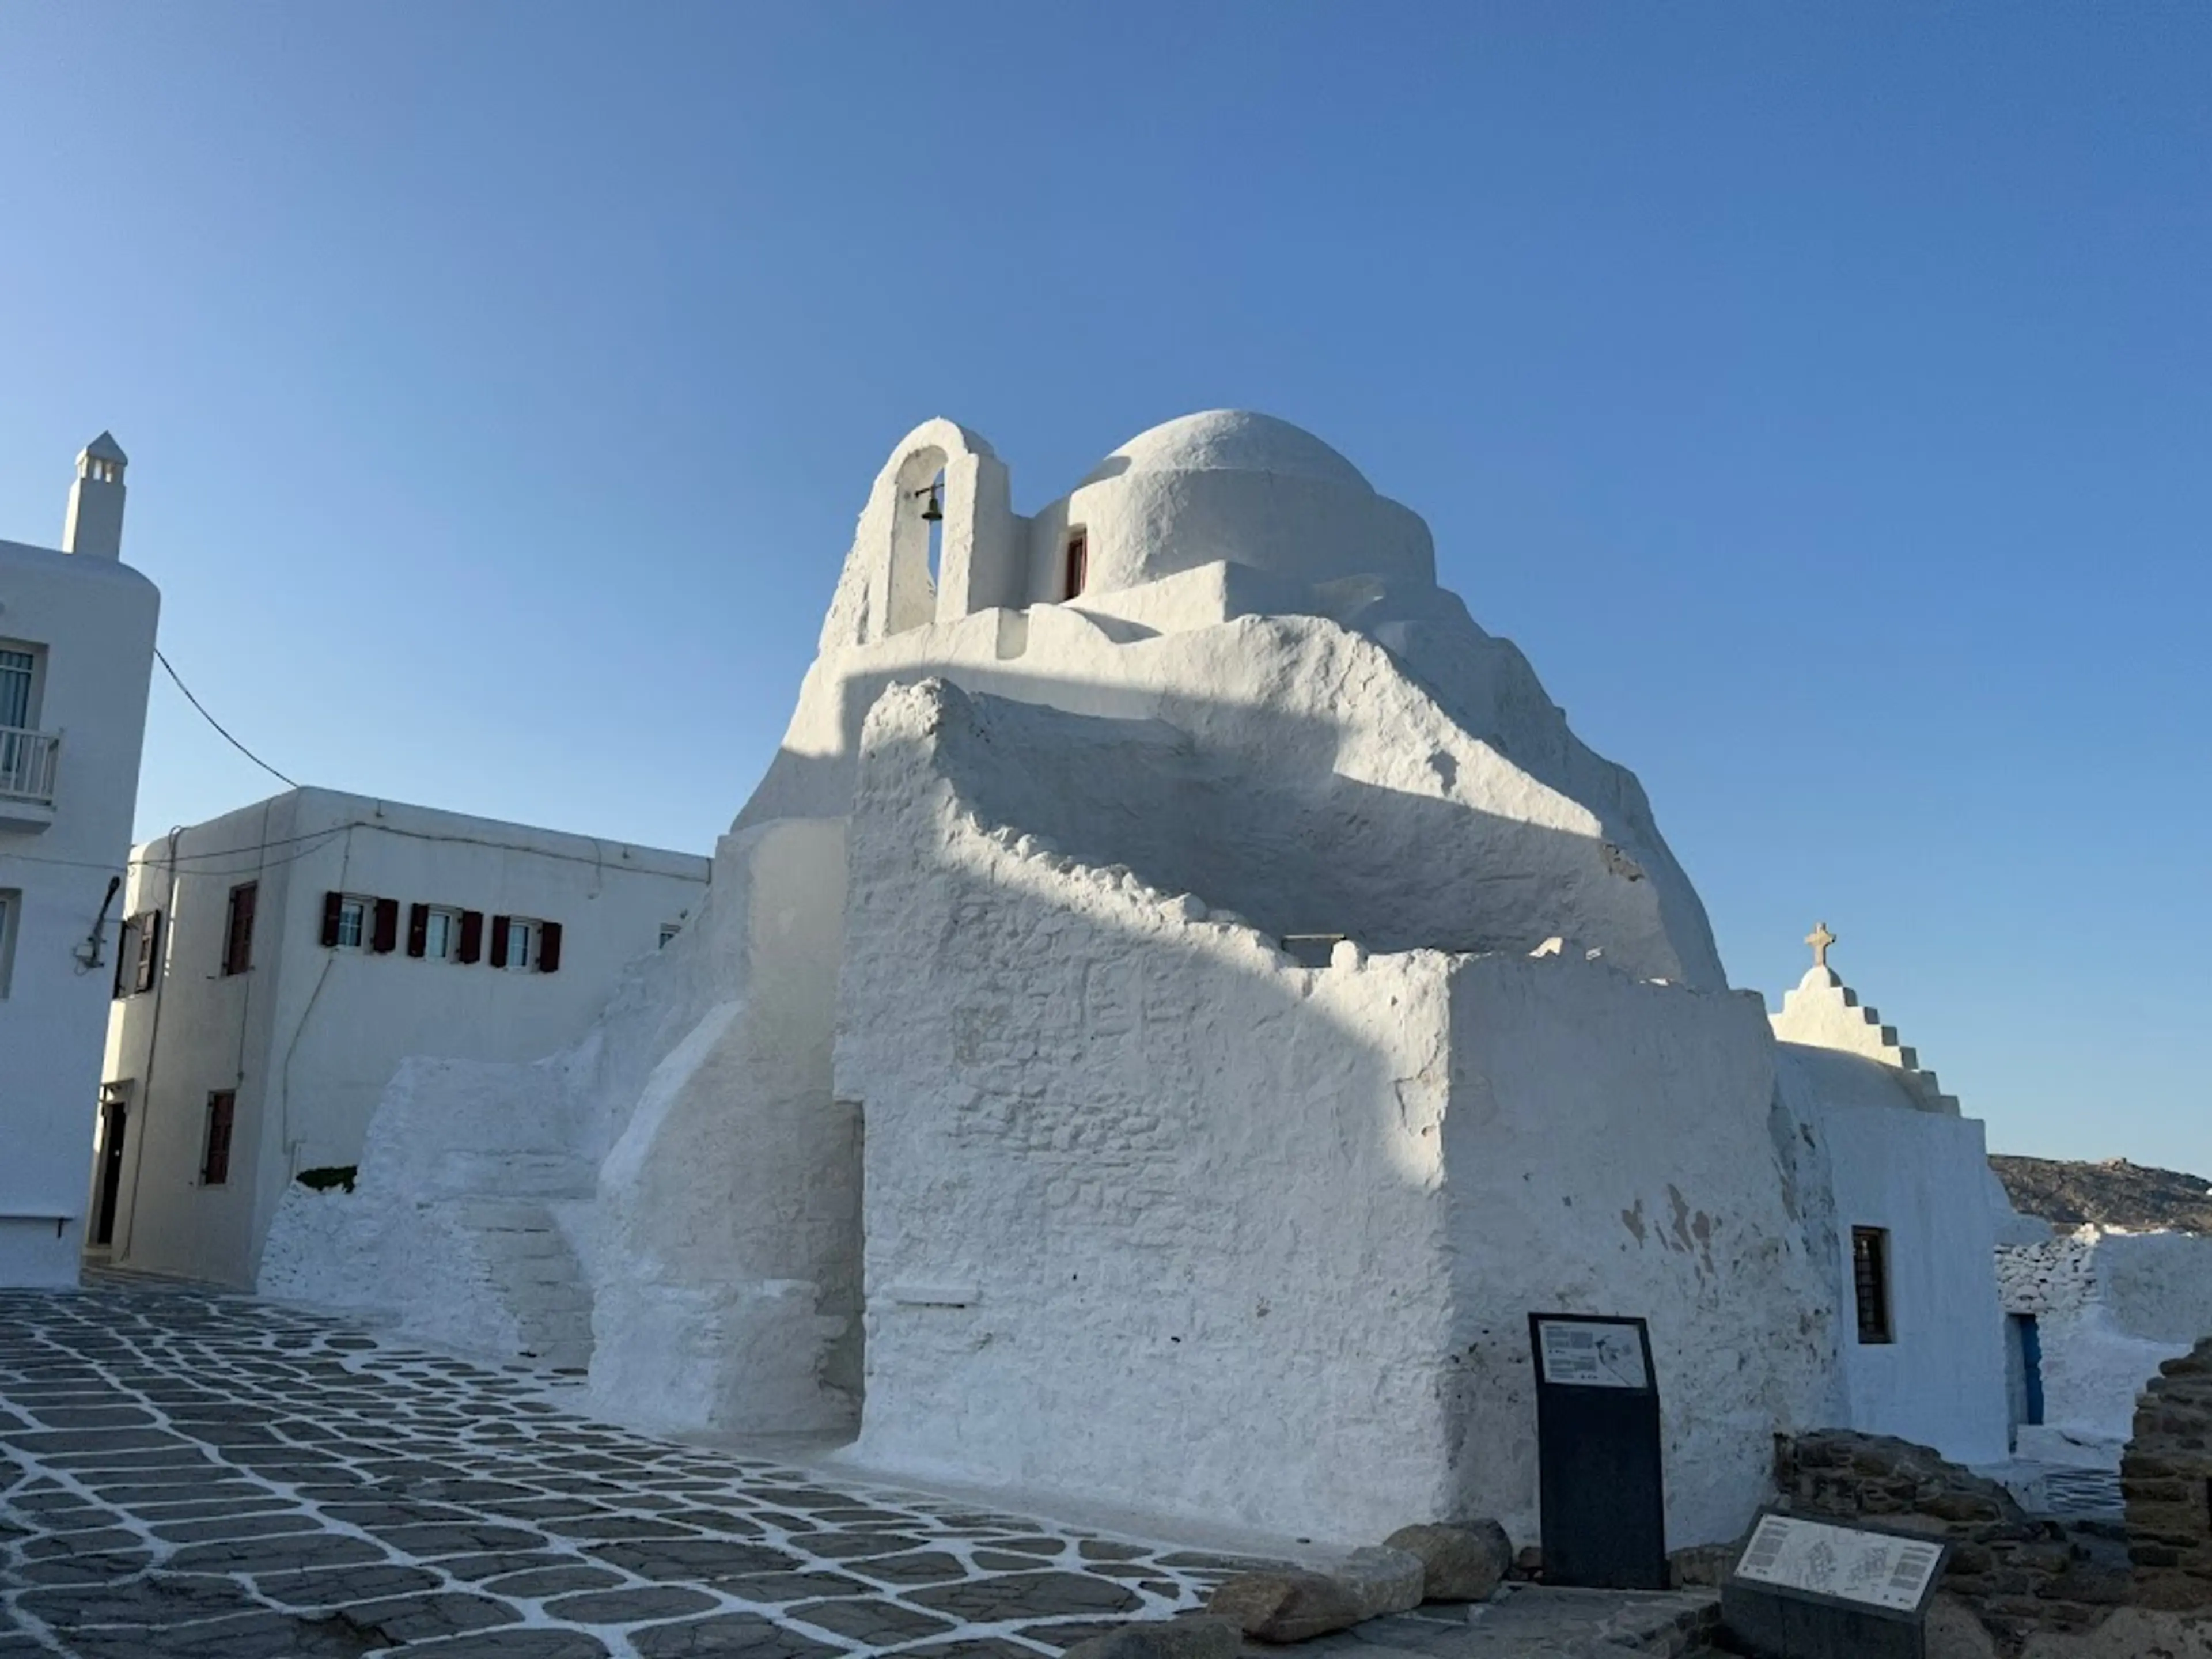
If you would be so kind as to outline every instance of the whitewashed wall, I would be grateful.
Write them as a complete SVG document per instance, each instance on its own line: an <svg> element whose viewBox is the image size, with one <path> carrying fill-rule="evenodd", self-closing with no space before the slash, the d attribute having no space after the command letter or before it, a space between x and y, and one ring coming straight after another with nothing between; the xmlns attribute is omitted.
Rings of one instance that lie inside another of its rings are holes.
<svg viewBox="0 0 2212 1659"><path fill-rule="evenodd" d="M1992 1262L1997 1220L1990 1204L1984 1126L1977 1120L1923 1109L1893 1067L1856 1054L1784 1042L1778 1046L1783 1098L1822 1137L1830 1171L1835 1212L1833 1271L1843 1305L1838 1335L1848 1400L1847 1426L1930 1445L1954 1462L2000 1462L2009 1455L2003 1328ZM1852 1299L1851 1228L1880 1227L1888 1231L1893 1343L1860 1344Z"/></svg>
<svg viewBox="0 0 2212 1659"><path fill-rule="evenodd" d="M1735 1539L1769 1489L1773 1434L1824 1421L1831 1404L1838 1306L1825 1253L1833 1235L1807 1224L1798 1123L1776 1102L1772 1046L1758 996L1650 984L1563 951L1541 957L1498 955L1460 959L1451 975L1450 1099L1443 1133L1452 1269L1458 1507L1501 1518L1517 1538L1534 1535L1537 1473L1527 1315L1550 1310L1640 1316L1648 1320L1662 1403L1668 1542L1674 1547Z"/></svg>
<svg viewBox="0 0 2212 1659"><path fill-rule="evenodd" d="M20 912L0 971L0 1285L74 1285L83 1244L102 1046L123 897L102 908L110 880L123 876L129 848L159 604L157 590L142 574L110 558L0 541L0 647L32 647L43 653L43 691L33 724L60 737L52 818L35 830L0 823L0 889L21 892Z"/></svg>
<svg viewBox="0 0 2212 1659"><path fill-rule="evenodd" d="M106 1076L135 1085L137 1146L130 1150L114 1250L118 1264L234 1284L252 1283L262 1238L299 1170L358 1163L376 1103L405 1057L527 1061L557 1049L589 1028L627 963L656 950L663 923L688 921L706 894L707 860L321 790L291 792L180 833L173 849L167 837L141 848L129 910L165 912L162 973L156 989L118 1002L111 1024ZM564 936L559 971L540 974L409 957L403 949L406 910L416 902L517 917L560 921ZM383 954L321 945L323 896L331 890L400 901L403 948ZM209 1091L237 1091L230 1181L210 1187L198 1182ZM238 975L219 974L229 890L246 880L259 883L252 969Z"/></svg>
<svg viewBox="0 0 2212 1659"><path fill-rule="evenodd" d="M2005 1245L1996 1252L2003 1309L2037 1318L2045 1409L2044 1435L2023 1432L2023 1446L2064 1460L2070 1441L2087 1461L2113 1462L2130 1436L2137 1395L2164 1361L2184 1355L2212 1330L2212 1237L2174 1232L2131 1233L2087 1225L2039 1243Z"/></svg>
<svg viewBox="0 0 2212 1659"><path fill-rule="evenodd" d="M1251 929L1121 868L1081 862L981 802L1057 793L1053 753L1081 755L1102 795L1152 759L1146 744L1090 744L1074 718L984 704L939 683L888 692L872 717L853 838L853 910L841 1006L837 1093L860 1100L867 1127L868 1373L859 1461L888 1469L1121 1503L1294 1534L1356 1542L1410 1520L1486 1513L1534 1537L1536 1476L1526 1315L1544 1309L1639 1314L1651 1320L1668 1419L1671 1536L1680 1544L1734 1537L1765 1489L1772 1434L1818 1419L1827 1396L1834 1342L1832 1280L1790 1206L1794 1140L1775 1115L1771 1041L1758 998L1649 985L1576 957L1371 955L1346 942L1327 969L1299 968Z"/></svg>
<svg viewBox="0 0 2212 1659"><path fill-rule="evenodd" d="M860 1462L1346 1542L1477 1505L1534 1526L1525 1316L1530 1307L1605 1304L1654 1319L1667 1397L1675 1542L1730 1536L1761 1486L1775 1431L1838 1420L1834 1200L1820 1137L1775 1099L1771 1043L1754 1000L1729 994L1702 908L1632 775L1578 742L1520 653L1432 584L1425 531L1318 441L1257 416L1200 416L1135 440L1070 499L1097 513L1096 582L1073 603L1042 603L1065 546L1054 524L1014 518L989 447L945 421L910 433L877 475L780 753L717 853L717 888L697 927L622 987L592 1033L566 1053L544 1146L382 1176L385 1118L428 1127L439 1110L516 1119L548 1070L409 1074L380 1108L360 1200L523 1203L508 1174L572 1160L595 1171L590 1197L543 1194L591 1295L592 1398L611 1413L674 1429L831 1426L865 1379ZM295 1200L304 1282L373 1278L410 1306L408 1252ZM497 1278L477 1241L436 1231L459 1300ZM856 1113L866 1313L856 1355L848 1309ZM944 475L942 585L931 586L916 489ZM1273 936L1304 930L1352 934L1322 968L1293 963ZM502 1342L541 1341L512 1293ZM828 1086L811 1067L833 1022L837 1040ZM844 894L828 848L849 816ZM811 989L837 963L835 1015Z"/></svg>
<svg viewBox="0 0 2212 1659"><path fill-rule="evenodd" d="M1362 1539L1445 1507L1447 1427L1441 1384L1449 1309L1438 1129L1445 1088L1446 959L1431 953L1302 969L1248 927L1208 919L1201 904L980 823L946 785L937 739L969 712L962 694L935 684L886 693L869 726L871 756L853 824L851 908L839 1024L836 1093L860 1103L866 1127L867 1390L857 1459L871 1466L1328 1539Z"/></svg>

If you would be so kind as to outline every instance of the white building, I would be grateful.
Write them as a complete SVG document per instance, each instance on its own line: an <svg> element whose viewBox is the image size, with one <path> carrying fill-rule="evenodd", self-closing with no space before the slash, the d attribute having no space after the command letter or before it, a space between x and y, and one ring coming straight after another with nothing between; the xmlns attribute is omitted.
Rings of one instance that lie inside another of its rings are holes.
<svg viewBox="0 0 2212 1659"><path fill-rule="evenodd" d="M1832 1202L1834 1260L1847 1316L1838 1334L1846 1411L1839 1425L1933 1446L1954 1461L1990 1466L2010 1456L2005 1335L1992 1257L2007 1206L1988 1166L1984 1123L1965 1116L1909 1046L1826 963L1833 938L1823 924L1809 937L1816 961L1771 1020L1778 1042L1778 1082L1791 1113L1816 1129Z"/></svg>
<svg viewBox="0 0 2212 1659"><path fill-rule="evenodd" d="M356 1164L372 1107L404 1060L415 1055L474 1062L529 1060L572 1042L596 1016L624 965L673 937L699 909L710 870L706 859L305 787L175 833L136 849L108 1036L90 1243L116 1265L226 1283L252 1284L267 1226L286 1186L300 1173Z"/></svg>
<svg viewBox="0 0 2212 1659"><path fill-rule="evenodd" d="M380 1310L424 1333L506 1356L550 1348L544 1277L503 1269L483 1218L543 1210L592 1318L591 1388L608 1413L663 1430L842 1431L866 1468L1334 1541L1475 1511L1533 1537L1537 1491L1530 1313L1630 1315L1649 1321L1662 1406L1672 1542L1733 1539L1767 1492L1774 1433L1872 1415L1975 1438L2003 1402L1951 1419L1917 1396L1979 1376L1927 1357L1846 1377L1847 1218L1941 1200L1960 1121L1826 1091L1777 1043L1758 994L1730 989L1695 889L1668 849L1637 779L1576 738L1523 657L1437 585L1428 529L1318 438L1267 416L1214 410L1140 434L1056 501L1016 514L1005 466L974 433L933 420L895 448L870 491L781 751L716 850L714 886L697 924L622 989L588 1038L537 1066L406 1070L376 1108L356 1193L286 1192L260 1283L270 1292ZM1861 1202L1853 1185L1889 1145L1944 1163ZM1975 1256L1996 1340L1987 1237ZM1830 1162L1830 1127L1850 1121L1853 1150Z"/></svg>
<svg viewBox="0 0 2212 1659"><path fill-rule="evenodd" d="M79 455L60 551L0 541L0 1285L74 1285L78 1274L90 1135L120 893L134 811L159 604L155 585L119 561L126 457L105 432Z"/></svg>
<svg viewBox="0 0 2212 1659"><path fill-rule="evenodd" d="M2132 1433L2138 1397L2165 1362L2183 1357L2212 1330L2212 1237L2166 1230L2138 1231L2089 1224L2063 1231L2040 1220L2014 1214L1998 1248L1998 1273L2009 1334L2021 1451L2049 1462L2115 1468Z"/></svg>

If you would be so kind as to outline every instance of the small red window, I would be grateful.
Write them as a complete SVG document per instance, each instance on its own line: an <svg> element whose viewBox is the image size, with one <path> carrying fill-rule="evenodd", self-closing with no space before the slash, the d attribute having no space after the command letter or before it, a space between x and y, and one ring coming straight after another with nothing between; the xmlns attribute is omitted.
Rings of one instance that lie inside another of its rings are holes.
<svg viewBox="0 0 2212 1659"><path fill-rule="evenodd" d="M1063 599L1072 599L1080 595L1084 589L1087 574L1087 535L1085 531L1079 529L1070 532L1066 544L1064 567Z"/></svg>
<svg viewBox="0 0 2212 1659"><path fill-rule="evenodd" d="M208 1098L206 1130L201 1175L202 1185L213 1186L227 1184L234 1113L235 1094L234 1090L212 1092Z"/></svg>

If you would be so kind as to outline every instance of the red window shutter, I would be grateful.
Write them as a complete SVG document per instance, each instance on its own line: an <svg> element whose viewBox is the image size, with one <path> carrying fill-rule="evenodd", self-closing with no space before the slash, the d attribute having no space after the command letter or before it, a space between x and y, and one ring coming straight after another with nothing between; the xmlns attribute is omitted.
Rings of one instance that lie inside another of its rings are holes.
<svg viewBox="0 0 2212 1659"><path fill-rule="evenodd" d="M334 948L338 942L343 895L337 891L326 891L324 902L322 918L320 942L325 948Z"/></svg>
<svg viewBox="0 0 2212 1659"><path fill-rule="evenodd" d="M538 937L538 970L546 973L556 972L560 967L562 930L560 923L550 921L540 923Z"/></svg>
<svg viewBox="0 0 2212 1659"><path fill-rule="evenodd" d="M407 936L406 954L411 957L421 958L427 954L427 928L430 907L421 903L414 903L410 906Z"/></svg>
<svg viewBox="0 0 2212 1659"><path fill-rule="evenodd" d="M398 902L396 899L381 897L374 900L374 923L370 949L376 953L392 953L398 946Z"/></svg>
<svg viewBox="0 0 2212 1659"><path fill-rule="evenodd" d="M471 910L462 913L457 955L459 961L464 963L474 963L482 960L484 917L483 913Z"/></svg>
<svg viewBox="0 0 2212 1659"><path fill-rule="evenodd" d="M504 968L507 965L508 951L508 937L511 918L504 915L494 915L491 923L492 932L489 958L490 965L495 968Z"/></svg>

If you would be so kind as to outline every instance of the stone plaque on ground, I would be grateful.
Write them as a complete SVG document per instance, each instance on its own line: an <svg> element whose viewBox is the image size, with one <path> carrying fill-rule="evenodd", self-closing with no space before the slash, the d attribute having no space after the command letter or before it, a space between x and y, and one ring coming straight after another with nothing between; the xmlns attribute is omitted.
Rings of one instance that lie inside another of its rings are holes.
<svg viewBox="0 0 2212 1659"><path fill-rule="evenodd" d="M1663 1589L1668 1587L1659 1405L1645 1322L1637 1318L1559 1314L1529 1315L1537 1385L1540 1498L1545 1581L1549 1584L1623 1589Z"/></svg>
<svg viewBox="0 0 2212 1659"><path fill-rule="evenodd" d="M1722 1589L1724 1623L1758 1659L1924 1659L1926 1613L1946 1558L1948 1547L1936 1539L1765 1512Z"/></svg>

